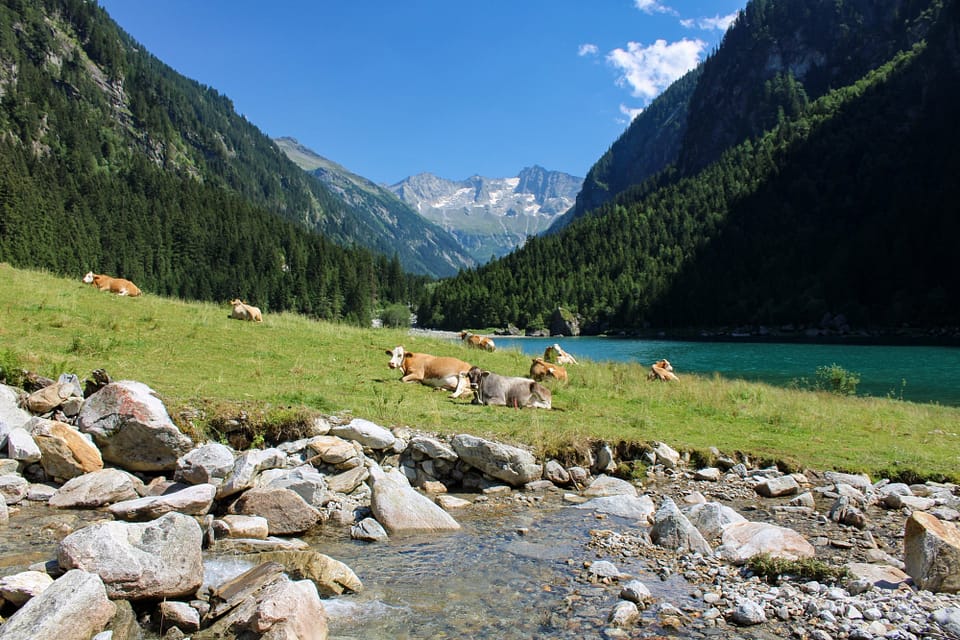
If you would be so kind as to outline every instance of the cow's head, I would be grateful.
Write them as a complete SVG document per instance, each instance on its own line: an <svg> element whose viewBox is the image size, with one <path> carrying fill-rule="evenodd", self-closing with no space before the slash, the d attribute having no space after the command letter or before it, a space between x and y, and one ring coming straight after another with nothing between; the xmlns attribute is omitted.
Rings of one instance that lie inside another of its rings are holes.
<svg viewBox="0 0 960 640"><path fill-rule="evenodd" d="M549 389L537 382L531 381L529 389L530 391L530 397L526 405L533 408L552 409L552 394Z"/></svg>
<svg viewBox="0 0 960 640"><path fill-rule="evenodd" d="M384 351L386 354L392 356L387 366L392 369L401 368L403 363L403 360L406 354L403 346L398 346L393 349Z"/></svg>
<svg viewBox="0 0 960 640"><path fill-rule="evenodd" d="M669 361L665 359L660 359L662 360L657 361L654 366L662 369L668 371L673 371L673 368Z"/></svg>
<svg viewBox="0 0 960 640"><path fill-rule="evenodd" d="M237 306L243 304L241 300L239 299L234 299L229 302L229 304L233 306Z"/></svg>
<svg viewBox="0 0 960 640"><path fill-rule="evenodd" d="M94 274L91 270L83 277L82 281L85 283L90 284L94 282Z"/></svg>

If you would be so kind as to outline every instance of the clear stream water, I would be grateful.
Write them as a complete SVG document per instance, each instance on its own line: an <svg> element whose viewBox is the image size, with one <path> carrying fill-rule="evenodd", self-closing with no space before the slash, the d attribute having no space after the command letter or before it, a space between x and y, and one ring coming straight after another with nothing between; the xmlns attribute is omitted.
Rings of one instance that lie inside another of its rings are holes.
<svg viewBox="0 0 960 640"><path fill-rule="evenodd" d="M857 394L879 397L894 397L902 400L960 406L960 348L955 347L753 342L717 342L627 339L598 337L552 338L515 338L498 336L494 339L499 349L517 349L532 356L542 355L547 346L557 343L579 360L631 362L650 364L662 358L668 359L679 376L688 373L703 375L718 374L726 378L759 381L784 387L801 378L814 382L817 367L836 364L861 376Z"/></svg>

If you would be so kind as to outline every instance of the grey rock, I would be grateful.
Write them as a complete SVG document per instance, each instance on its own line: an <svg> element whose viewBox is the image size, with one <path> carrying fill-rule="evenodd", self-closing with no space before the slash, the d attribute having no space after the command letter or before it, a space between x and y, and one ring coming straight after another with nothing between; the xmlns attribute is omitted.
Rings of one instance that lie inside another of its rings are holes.
<svg viewBox="0 0 960 640"><path fill-rule="evenodd" d="M583 491L583 495L589 497L600 497L620 495L624 495L636 497L638 494L637 488L629 482L615 477L604 475L600 475L593 480Z"/></svg>
<svg viewBox="0 0 960 640"><path fill-rule="evenodd" d="M82 475L68 481L48 500L51 506L62 508L82 507L93 508L125 500L139 498L138 486L142 489L142 482L130 474L118 469L108 468L102 470Z"/></svg>
<svg viewBox="0 0 960 640"><path fill-rule="evenodd" d="M653 518L653 525L650 531L650 537L652 541L662 547L682 552L700 553L706 555L712 554L712 549L709 544L700 533L683 514L671 498L665 497Z"/></svg>
<svg viewBox="0 0 960 640"><path fill-rule="evenodd" d="M117 607L108 599L104 584L96 574L78 570L71 570L55 581L41 593L31 599L0 626L0 640L16 640L50 638L61 640L87 640L102 631L115 614Z"/></svg>
<svg viewBox="0 0 960 640"><path fill-rule="evenodd" d="M108 384L87 399L77 417L77 425L81 432L91 434L102 454L104 460L129 470L151 472L175 470L178 458L192 449L192 441L173 424L162 402L153 390L142 383L131 381L120 381Z"/></svg>
<svg viewBox="0 0 960 640"><path fill-rule="evenodd" d="M220 485L233 468L235 459L234 452L228 447L219 443L207 443L192 450L177 460L174 479L192 484L209 484Z"/></svg>
<svg viewBox="0 0 960 640"><path fill-rule="evenodd" d="M397 439L389 430L370 421L355 417L349 424L331 428L330 433L335 436L358 442L363 446L376 450L381 450L391 448Z"/></svg>
<svg viewBox="0 0 960 640"><path fill-rule="evenodd" d="M399 471L384 472L377 464L371 464L369 482L371 489L371 509L375 518L390 534L412 531L448 531L460 529L460 525L445 511L429 499L412 488L404 475Z"/></svg>
<svg viewBox="0 0 960 640"><path fill-rule="evenodd" d="M454 437L451 443L452 447L462 460L471 466L514 487L519 487L527 483L542 478L543 465L537 463L534 454L519 448L463 434Z"/></svg>

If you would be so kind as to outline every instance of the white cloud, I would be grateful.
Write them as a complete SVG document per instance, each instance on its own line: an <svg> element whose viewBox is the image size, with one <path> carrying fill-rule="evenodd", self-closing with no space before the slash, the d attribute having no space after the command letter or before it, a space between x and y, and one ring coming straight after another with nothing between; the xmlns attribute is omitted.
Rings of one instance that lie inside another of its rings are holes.
<svg viewBox="0 0 960 640"><path fill-rule="evenodd" d="M702 30L715 30L726 31L737 17L738 13L734 12L725 16L705 17L694 19L684 19L680 20L680 24L686 28L698 28Z"/></svg>
<svg viewBox="0 0 960 640"><path fill-rule="evenodd" d="M673 9L663 4L658 0L634 0L634 3L637 9L649 14L658 13L668 13L672 14L675 13Z"/></svg>
<svg viewBox="0 0 960 640"><path fill-rule="evenodd" d="M586 43L580 45L578 49L578 56L584 57L589 55L592 56L597 55L599 51L597 45L590 43Z"/></svg>
<svg viewBox="0 0 960 640"><path fill-rule="evenodd" d="M633 96L650 101L673 82L698 64L702 53L707 45L702 40L689 40L685 38L679 41L669 44L663 39L658 39L652 45L645 47L640 43L628 42L626 49L618 48L608 53L606 59L622 73L617 81L618 86L629 86Z"/></svg>
<svg viewBox="0 0 960 640"><path fill-rule="evenodd" d="M628 119L619 121L624 124L628 124L634 120L637 116L641 114L644 110L643 108L631 108L626 105L621 103L619 107L621 114L625 115Z"/></svg>

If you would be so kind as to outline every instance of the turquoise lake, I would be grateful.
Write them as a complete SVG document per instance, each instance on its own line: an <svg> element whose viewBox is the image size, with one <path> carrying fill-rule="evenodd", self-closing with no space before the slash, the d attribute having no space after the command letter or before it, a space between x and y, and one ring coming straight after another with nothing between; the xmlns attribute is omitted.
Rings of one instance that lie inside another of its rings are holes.
<svg viewBox="0 0 960 640"><path fill-rule="evenodd" d="M813 383L818 367L835 364L859 375L858 395L895 398L911 401L960 406L960 348L955 347L751 342L721 342L650 340L595 337L516 338L495 336L498 349L517 349L532 356L542 354L547 346L557 343L579 360L634 362L648 365L662 358L668 359L681 379L685 373L704 375L718 374L726 378L759 381L785 387L801 377Z"/></svg>

